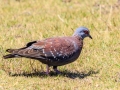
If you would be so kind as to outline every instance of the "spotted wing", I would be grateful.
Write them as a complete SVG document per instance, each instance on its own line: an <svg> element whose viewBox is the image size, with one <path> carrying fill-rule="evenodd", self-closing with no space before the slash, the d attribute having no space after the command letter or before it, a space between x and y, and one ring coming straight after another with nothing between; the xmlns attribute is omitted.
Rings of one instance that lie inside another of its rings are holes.
<svg viewBox="0 0 120 90"><path fill-rule="evenodd" d="M55 59L71 55L75 52L75 45L72 43L73 41L65 37L63 38L53 38L47 39L43 41L38 41L38 42L33 44L31 47L33 49L39 50L41 55L40 56L47 59Z"/></svg>
<svg viewBox="0 0 120 90"><path fill-rule="evenodd" d="M55 60L59 58L60 59L65 57L68 56L72 55L75 51L76 49L75 44L72 42L75 41L71 39L73 38L62 37L64 38L51 38L41 41L36 41L28 43L26 48L21 49L17 51L16 50L16 54L20 55L24 57L34 58L39 59L53 59Z"/></svg>

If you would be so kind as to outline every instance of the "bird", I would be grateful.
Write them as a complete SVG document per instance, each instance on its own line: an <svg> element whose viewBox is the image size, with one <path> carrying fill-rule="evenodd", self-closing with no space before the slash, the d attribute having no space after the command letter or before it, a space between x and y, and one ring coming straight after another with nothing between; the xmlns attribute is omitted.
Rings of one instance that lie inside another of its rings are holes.
<svg viewBox="0 0 120 90"><path fill-rule="evenodd" d="M17 49L8 49L5 51L10 53L8 54L3 56L4 59L12 58L23 57L32 59L37 60L44 64L46 64L46 74L49 74L50 72L50 67L52 67L54 71L58 74L61 72L56 68L59 66L65 65L73 62L77 60L80 55L81 52L83 47L83 42L84 38L88 37L92 39L92 36L90 34L90 30L87 28L83 26L79 27L75 30L75 31L72 36L55 37L48 38L41 40L28 42L24 47Z"/></svg>

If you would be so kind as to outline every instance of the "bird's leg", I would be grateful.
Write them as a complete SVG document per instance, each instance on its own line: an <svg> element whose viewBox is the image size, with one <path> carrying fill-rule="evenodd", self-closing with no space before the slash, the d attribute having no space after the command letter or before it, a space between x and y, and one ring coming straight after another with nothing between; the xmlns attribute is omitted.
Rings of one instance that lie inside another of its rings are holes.
<svg viewBox="0 0 120 90"><path fill-rule="evenodd" d="M47 65L46 67L47 69L46 73L48 76L50 71L49 67L51 66Z"/></svg>
<svg viewBox="0 0 120 90"><path fill-rule="evenodd" d="M54 71L58 74L60 74L60 71L57 70L57 66L53 66Z"/></svg>

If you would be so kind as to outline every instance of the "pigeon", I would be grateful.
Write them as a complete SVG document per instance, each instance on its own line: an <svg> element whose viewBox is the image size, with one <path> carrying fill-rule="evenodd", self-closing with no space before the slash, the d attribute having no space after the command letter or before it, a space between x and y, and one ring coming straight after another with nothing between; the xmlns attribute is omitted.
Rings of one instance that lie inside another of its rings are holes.
<svg viewBox="0 0 120 90"><path fill-rule="evenodd" d="M32 59L37 60L41 62L47 66L46 74L49 74L50 73L50 69L48 69L52 66L54 71L57 73L61 73L60 72L57 68L59 66L65 65L73 62L78 59L78 58L80 55L83 45L83 39L86 37L88 37L92 39L92 37L91 37L89 29L85 27L81 26L82 27L77 28L72 36L59 37L55 37L49 38L42 40L34 41L27 43L25 47L17 49L7 49L6 51L10 53L11 54L8 54L2 57L5 59L12 58L23 57Z"/></svg>

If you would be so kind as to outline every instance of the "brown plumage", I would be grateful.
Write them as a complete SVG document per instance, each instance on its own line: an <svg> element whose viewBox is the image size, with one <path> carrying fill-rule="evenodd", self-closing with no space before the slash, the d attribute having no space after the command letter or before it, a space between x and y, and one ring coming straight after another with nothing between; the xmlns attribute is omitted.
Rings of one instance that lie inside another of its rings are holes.
<svg viewBox="0 0 120 90"><path fill-rule="evenodd" d="M53 66L53 69L58 73L60 72L57 70L57 66L59 66L67 64L72 62L76 60L79 56L83 46L83 38L75 34L71 37L61 37L49 38L44 40L38 41L29 42L26 46L27 47L25 47L18 49L7 49L6 51L10 53L10 54L4 56L5 59L9 58L20 57L24 57L33 59L38 60L43 63L46 64L47 64L47 75L49 72L49 66ZM85 30L87 31L88 30L84 28L84 30ZM87 34L89 34L88 31Z"/></svg>

